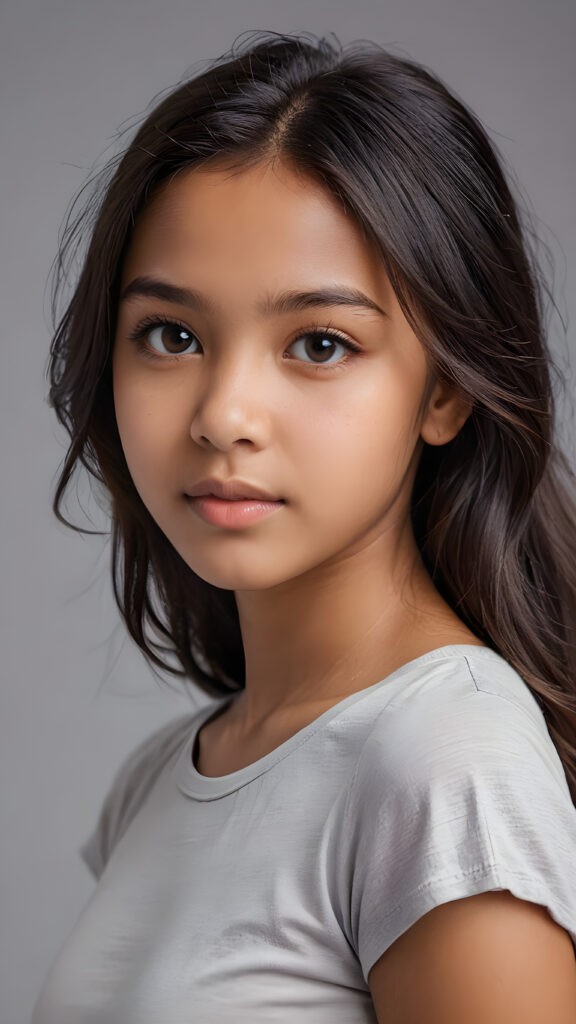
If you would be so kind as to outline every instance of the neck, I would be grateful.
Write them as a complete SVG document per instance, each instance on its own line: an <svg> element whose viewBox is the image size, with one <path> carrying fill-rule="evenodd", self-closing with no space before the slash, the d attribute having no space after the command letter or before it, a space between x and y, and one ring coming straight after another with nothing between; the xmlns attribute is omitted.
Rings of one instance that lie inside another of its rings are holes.
<svg viewBox="0 0 576 1024"><path fill-rule="evenodd" d="M235 701L232 716L238 730L247 735L275 717L301 713L303 709L333 703L376 682L421 653L450 642L465 642L466 628L439 595L424 567L410 528L401 544L385 550L383 540L373 541L339 563L325 565L270 590L236 592L246 663L246 687Z"/></svg>

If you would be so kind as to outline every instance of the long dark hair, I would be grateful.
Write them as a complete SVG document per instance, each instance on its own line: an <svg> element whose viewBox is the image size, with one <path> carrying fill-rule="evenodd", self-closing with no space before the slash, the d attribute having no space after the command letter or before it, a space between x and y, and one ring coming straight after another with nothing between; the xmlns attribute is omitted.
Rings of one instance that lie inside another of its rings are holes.
<svg viewBox="0 0 576 1024"><path fill-rule="evenodd" d="M551 359L543 329L545 293L518 209L496 153L479 121L431 72L366 40L342 46L335 38L265 32L238 39L227 53L165 97L142 124L122 156L104 172L101 193L80 214L70 213L55 268L54 310L78 242L89 227L90 240L74 294L56 328L49 361L50 401L72 439L54 493L54 512L61 521L78 530L61 512L62 500L76 467L81 463L111 498L112 570L116 600L131 636L155 666L194 680L210 696L228 694L245 686L245 661L234 593L207 584L188 567L146 510L132 482L122 450L113 405L111 363L121 265L135 219L160 183L179 170L219 159L238 169L277 157L289 162L337 196L379 252L404 314L427 351L436 374L473 401L473 411L454 439L443 446L424 445L413 490L411 513L416 542L437 589L471 631L510 662L534 692L564 766L572 798L576 802L576 478L557 442Z"/></svg>

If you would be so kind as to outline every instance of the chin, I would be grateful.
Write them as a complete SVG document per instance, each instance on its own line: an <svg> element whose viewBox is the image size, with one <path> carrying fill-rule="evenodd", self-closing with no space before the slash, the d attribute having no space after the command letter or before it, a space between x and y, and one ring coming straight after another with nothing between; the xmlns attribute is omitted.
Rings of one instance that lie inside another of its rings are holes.
<svg viewBox="0 0 576 1024"><path fill-rule="evenodd" d="M270 572L270 567L264 568L260 571L254 565L233 567L230 563L219 565L209 565L196 559L190 559L182 555L186 563L195 574L207 583L220 589L232 591L266 590L275 587L286 580L277 573Z"/></svg>

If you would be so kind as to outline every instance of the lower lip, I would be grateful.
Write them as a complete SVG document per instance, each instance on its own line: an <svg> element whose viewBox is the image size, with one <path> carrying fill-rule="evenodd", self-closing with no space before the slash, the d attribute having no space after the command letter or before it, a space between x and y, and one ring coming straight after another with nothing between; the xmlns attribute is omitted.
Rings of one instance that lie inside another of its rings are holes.
<svg viewBox="0 0 576 1024"><path fill-rule="evenodd" d="M225 500L211 495L209 496L204 495L195 497L187 496L187 500L195 513L202 519L210 524L230 529L241 529L268 516L283 506L285 502L279 501L265 501L256 499L236 500Z"/></svg>

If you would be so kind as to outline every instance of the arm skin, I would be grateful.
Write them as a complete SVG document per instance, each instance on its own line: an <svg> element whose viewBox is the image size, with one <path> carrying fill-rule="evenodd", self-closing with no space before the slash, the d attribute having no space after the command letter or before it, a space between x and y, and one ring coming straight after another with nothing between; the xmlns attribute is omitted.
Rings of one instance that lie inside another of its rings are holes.
<svg viewBox="0 0 576 1024"><path fill-rule="evenodd" d="M443 904L422 917L381 956L369 972L368 981L379 1024L576 1024L576 958L569 934L552 919L545 907L515 898L508 890L497 890Z"/></svg>

